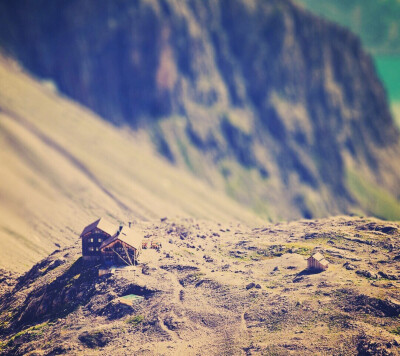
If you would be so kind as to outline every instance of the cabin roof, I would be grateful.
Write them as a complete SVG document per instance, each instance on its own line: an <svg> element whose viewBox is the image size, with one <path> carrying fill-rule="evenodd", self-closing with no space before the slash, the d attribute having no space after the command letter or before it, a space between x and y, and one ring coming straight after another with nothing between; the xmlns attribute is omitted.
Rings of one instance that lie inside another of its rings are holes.
<svg viewBox="0 0 400 356"><path fill-rule="evenodd" d="M85 227L80 236L82 237L84 235L93 230L97 228L97 229L101 230L107 234L111 236L113 236L117 233L118 229L118 225L112 223L103 218L99 218L99 219L90 224Z"/></svg>
<svg viewBox="0 0 400 356"><path fill-rule="evenodd" d="M318 262L322 265L327 266L329 263L325 258L321 260Z"/></svg>
<svg viewBox="0 0 400 356"><path fill-rule="evenodd" d="M142 244L143 236L138 230L129 228L124 226L120 232L120 233L107 239L101 244L100 249L104 248L105 247L115 241L118 240L122 241L134 248L137 249L141 248Z"/></svg>
<svg viewBox="0 0 400 356"><path fill-rule="evenodd" d="M314 259L323 265L328 265L329 263L321 253L317 252L317 253L313 255L310 257L308 258L312 258Z"/></svg>

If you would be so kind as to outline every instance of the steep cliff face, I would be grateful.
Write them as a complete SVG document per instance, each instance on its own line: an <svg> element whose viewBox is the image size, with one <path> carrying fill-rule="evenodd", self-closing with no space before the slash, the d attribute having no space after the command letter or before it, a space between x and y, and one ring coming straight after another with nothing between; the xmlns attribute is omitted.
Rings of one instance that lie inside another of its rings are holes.
<svg viewBox="0 0 400 356"><path fill-rule="evenodd" d="M400 191L399 136L388 110L384 91L376 76L370 57L364 53L357 38L345 30L311 16L288 1L230 0L157 0L143 1L105 1L101 7L94 1L32 2L28 1L4 2L0 4L0 44L35 75L54 81L60 91L88 106L110 121L147 129L159 151L176 164L185 166L213 184L225 188L232 196L272 219L317 216L342 212L361 211L391 218L400 216L400 206L396 194Z"/></svg>
<svg viewBox="0 0 400 356"><path fill-rule="evenodd" d="M311 11L350 29L361 37L364 44L370 52L376 55L400 55L400 37L397 28L400 15L400 2L396 0L385 0L381 1L367 0L338 0L333 2L324 0L295 0L295 2L301 4Z"/></svg>

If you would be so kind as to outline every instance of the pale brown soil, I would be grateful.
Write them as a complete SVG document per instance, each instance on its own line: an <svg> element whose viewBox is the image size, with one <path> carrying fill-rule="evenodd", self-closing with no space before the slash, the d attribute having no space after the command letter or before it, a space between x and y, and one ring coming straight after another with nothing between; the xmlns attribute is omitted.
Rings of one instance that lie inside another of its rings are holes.
<svg viewBox="0 0 400 356"><path fill-rule="evenodd" d="M399 289L400 225L373 219L350 217L337 217L328 219L266 225L251 229L236 223L220 224L185 218L137 224L135 228L142 230L148 240L156 239L162 243L162 251L143 250L136 272L96 277L89 268L79 267L80 246L78 241L73 247L55 253L22 277L12 293L2 297L1 317L3 354L53 355L62 353L70 355L252 355L398 355L400 338L394 331L399 327L400 299ZM305 271L307 257L316 250L322 252L330 262L328 271L311 275ZM146 297L142 302L130 306L121 302L120 297L127 294L140 294ZM37 329L28 329L35 324Z"/></svg>

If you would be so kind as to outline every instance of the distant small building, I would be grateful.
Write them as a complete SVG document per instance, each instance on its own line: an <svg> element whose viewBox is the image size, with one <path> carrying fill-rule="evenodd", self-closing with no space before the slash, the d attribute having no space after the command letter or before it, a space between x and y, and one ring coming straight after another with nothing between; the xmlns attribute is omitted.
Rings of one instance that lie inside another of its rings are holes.
<svg viewBox="0 0 400 356"><path fill-rule="evenodd" d="M102 262L105 266L120 265L136 265L139 256L142 249L142 245L143 235L134 230L127 227L123 227L119 233L110 237L101 244L100 249Z"/></svg>
<svg viewBox="0 0 400 356"><path fill-rule="evenodd" d="M104 241L118 234L119 230L119 226L111 223L104 219L105 218L101 218L86 226L80 236L82 240L82 255L84 260L89 261L97 261L101 259L101 254L100 247Z"/></svg>
<svg viewBox="0 0 400 356"><path fill-rule="evenodd" d="M307 259L307 266L309 270L322 271L326 270L328 267L329 263L322 254L318 252Z"/></svg>

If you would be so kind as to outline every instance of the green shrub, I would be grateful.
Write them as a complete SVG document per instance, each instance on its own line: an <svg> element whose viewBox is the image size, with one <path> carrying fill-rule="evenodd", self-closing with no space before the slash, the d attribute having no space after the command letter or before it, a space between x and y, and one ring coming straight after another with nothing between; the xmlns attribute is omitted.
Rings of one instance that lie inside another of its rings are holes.
<svg viewBox="0 0 400 356"><path fill-rule="evenodd" d="M126 323L136 327L138 325L144 320L144 317L141 315L137 315L127 319L126 322Z"/></svg>
<svg viewBox="0 0 400 356"><path fill-rule="evenodd" d="M400 326L398 327L397 328L390 331L392 333L396 335L400 335Z"/></svg>

